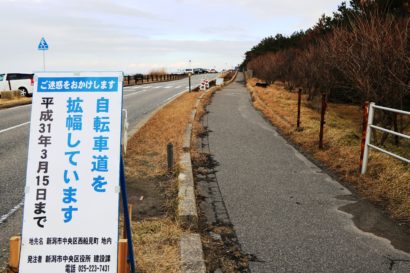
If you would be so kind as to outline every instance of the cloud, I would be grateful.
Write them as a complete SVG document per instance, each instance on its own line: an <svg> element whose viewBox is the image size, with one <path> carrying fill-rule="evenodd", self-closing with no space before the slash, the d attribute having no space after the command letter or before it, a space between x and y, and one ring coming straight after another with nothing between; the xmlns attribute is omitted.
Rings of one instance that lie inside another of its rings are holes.
<svg viewBox="0 0 410 273"><path fill-rule="evenodd" d="M167 0L145 1L123 0L0 0L1 12L0 23L3 27L0 50L3 54L0 63L0 71L32 71L42 68L42 54L36 50L41 37L44 35L51 48L46 54L48 68L55 70L123 70L133 72L146 71L153 68L162 67L174 68L186 66L187 60L192 59L195 65L201 67L224 67L226 63L234 65L242 62L244 53L266 36L274 35L278 32L288 34L300 28L307 28L314 24L320 15L335 8L340 0L283 1L271 0L210 0L206 1L194 0Z"/></svg>
<svg viewBox="0 0 410 273"><path fill-rule="evenodd" d="M306 17L315 16L322 13L332 11L341 1L329 0L292 1L274 0L226 0L222 2L218 0L209 0L207 1L215 5L229 5L233 7L240 7L241 9L249 11L251 15L259 17L262 16L261 20L264 17L271 18L275 16L302 16ZM200 2L199 0L195 1Z"/></svg>

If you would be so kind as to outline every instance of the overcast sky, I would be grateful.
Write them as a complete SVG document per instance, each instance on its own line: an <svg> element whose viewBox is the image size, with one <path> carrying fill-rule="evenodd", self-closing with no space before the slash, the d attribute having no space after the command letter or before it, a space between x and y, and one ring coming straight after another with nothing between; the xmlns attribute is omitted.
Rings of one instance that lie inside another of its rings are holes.
<svg viewBox="0 0 410 273"><path fill-rule="evenodd" d="M144 72L163 67L170 71L188 67L190 59L193 67L222 68L234 66L242 62L245 52L265 37L278 33L289 34L297 30L306 29L314 25L321 14L325 13L329 14L337 8L341 0L180 0L148 0L140 1L132 0L0 0L0 55L0 72L30 72L42 70L42 53L36 49L40 40L43 35L51 48L46 53L46 69L54 71L72 71L85 70L98 71L113 70L128 73Z"/></svg>

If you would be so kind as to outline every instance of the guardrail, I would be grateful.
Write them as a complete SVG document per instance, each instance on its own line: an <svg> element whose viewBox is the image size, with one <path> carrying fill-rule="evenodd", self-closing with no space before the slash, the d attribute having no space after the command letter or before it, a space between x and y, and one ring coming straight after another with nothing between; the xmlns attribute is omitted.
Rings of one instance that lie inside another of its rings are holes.
<svg viewBox="0 0 410 273"><path fill-rule="evenodd" d="M371 148L396 158L405 162L410 163L410 159L405 158L379 147L371 143L371 137L372 129L378 130L387 133L392 134L399 137L410 139L410 136L408 135L393 131L373 124L374 114L375 109L378 109L382 110L410 116L410 112L405 111L386 107L376 105L375 103L370 103L368 111L368 118L364 148L363 157L363 163L361 167L361 174L365 174L367 170L368 159L369 149Z"/></svg>
<svg viewBox="0 0 410 273"><path fill-rule="evenodd" d="M165 74L157 75L153 74L147 75L138 74L136 75L130 75L124 76L124 86L136 85L140 84L156 82L169 81L174 80L178 80L187 77L187 75L185 74Z"/></svg>

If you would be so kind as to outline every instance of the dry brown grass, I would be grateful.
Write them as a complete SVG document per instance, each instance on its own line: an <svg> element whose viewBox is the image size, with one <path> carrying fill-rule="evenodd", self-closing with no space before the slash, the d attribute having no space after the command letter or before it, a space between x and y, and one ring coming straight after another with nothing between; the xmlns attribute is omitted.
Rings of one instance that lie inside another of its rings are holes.
<svg viewBox="0 0 410 273"><path fill-rule="evenodd" d="M126 169L127 175L138 176L159 176L167 174L167 162L166 145L171 142L174 146L175 162L179 162L179 156L182 150L183 135L187 126L191 114L197 98L201 94L197 92L191 92L183 95L165 107L159 112L129 140L127 151L126 164ZM132 166L127 163L132 163Z"/></svg>
<svg viewBox="0 0 410 273"><path fill-rule="evenodd" d="M248 83L248 87L252 94L252 99L255 107L263 113L267 119L280 129L283 134L326 167L334 171L343 181L352 185L356 188L359 194L386 208L394 219L410 222L410 168L407 164L372 150L369 158L368 173L364 176L359 176L360 143L361 139L361 111L358 106L330 103L326 115L324 150L318 149L320 115L311 105L306 103L306 99L304 95L301 112L301 125L304 130L296 131L297 94L286 91L281 84L274 84L267 88L255 87L257 79L250 79ZM410 151L408 143L401 146L401 152L409 155Z"/></svg>
<svg viewBox="0 0 410 273"><path fill-rule="evenodd" d="M174 144L174 160L178 163L182 150L183 136L197 98L200 94L196 92L184 94L158 112L129 140L126 159L126 174L128 183L153 183L165 200L166 213L160 217L153 217L140 221L133 221L134 240L137 268L138 272L149 273L180 272L180 254L179 241L182 231L174 217L177 200L175 175L168 175L167 164L166 146L169 142ZM158 181L166 183L158 183Z"/></svg>
<svg viewBox="0 0 410 273"><path fill-rule="evenodd" d="M169 219L153 219L136 223L135 221L133 224L133 228L134 232L133 236L135 244L136 261L137 265L137 271L141 273L164 273L162 272L176 273L180 273L180 256L179 241L183 231L175 222Z"/></svg>
<svg viewBox="0 0 410 273"><path fill-rule="evenodd" d="M3 108L7 108L22 105L26 104L30 104L32 100L32 98L26 97L13 97L15 98L9 99L0 98L0 109Z"/></svg>

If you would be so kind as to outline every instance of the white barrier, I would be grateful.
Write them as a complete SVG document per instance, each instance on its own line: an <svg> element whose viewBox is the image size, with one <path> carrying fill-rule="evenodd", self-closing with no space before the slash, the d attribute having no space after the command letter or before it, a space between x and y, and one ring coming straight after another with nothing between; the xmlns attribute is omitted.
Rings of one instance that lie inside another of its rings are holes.
<svg viewBox="0 0 410 273"><path fill-rule="evenodd" d="M384 128L374 125L373 126L374 112L376 108L381 110L393 112L405 115L410 115L410 112L400 110L376 105L375 103L370 103L369 108L368 121L366 134L366 138L363 157L363 163L361 171L361 174L365 174L367 170L368 156L369 152L369 148L372 148L381 152L389 155L405 162L410 163L410 159L403 157L381 148L375 145L371 144L371 133L373 129L381 131L398 136L403 138L410 139L410 136Z"/></svg>

